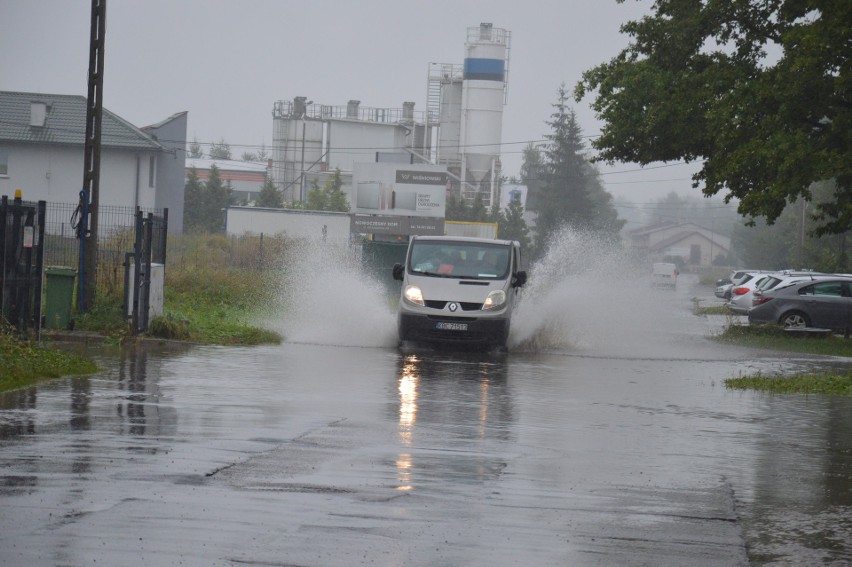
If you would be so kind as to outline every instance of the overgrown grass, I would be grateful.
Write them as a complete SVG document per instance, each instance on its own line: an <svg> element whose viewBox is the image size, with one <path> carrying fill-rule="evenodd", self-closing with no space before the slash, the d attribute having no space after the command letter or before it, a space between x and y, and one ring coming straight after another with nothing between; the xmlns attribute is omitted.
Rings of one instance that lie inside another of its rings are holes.
<svg viewBox="0 0 852 567"><path fill-rule="evenodd" d="M701 303L702 300L696 297L692 297L693 307L693 313L698 316L709 315L732 315L732 312L723 304L717 304L709 306L702 306Z"/></svg>
<svg viewBox="0 0 852 567"><path fill-rule="evenodd" d="M801 353L852 357L852 340L835 335L824 337L798 337L788 336L781 327L774 325L738 325L734 324L727 326L725 330L713 338L718 342L750 347Z"/></svg>
<svg viewBox="0 0 852 567"><path fill-rule="evenodd" d="M165 292L165 317L153 321L150 330L151 335L199 342L230 345L243 344L280 343L282 338L279 334L259 327L253 324L275 304L275 292L277 288L272 274L238 270L220 270L201 267L187 267L168 274Z"/></svg>
<svg viewBox="0 0 852 567"><path fill-rule="evenodd" d="M236 345L277 344L283 340L278 333L260 327L255 322L268 313L276 298L275 272L269 268L278 264L287 245L282 238L250 239L236 239L221 235L184 235L170 238L164 290L164 315L149 322L148 336L210 344ZM131 337L129 322L123 313L123 299L115 286L99 288L97 304L85 314L76 318L76 329L104 333L110 342L122 343Z"/></svg>
<svg viewBox="0 0 852 567"><path fill-rule="evenodd" d="M693 311L695 315L701 316L704 315L731 315L732 313L728 308L723 305L717 305L704 307L702 306L696 305Z"/></svg>
<svg viewBox="0 0 852 567"><path fill-rule="evenodd" d="M60 377L64 375L87 374L97 371L97 367L92 361L54 349L40 347L31 342L17 338L10 329L0 329L0 392L26 387L44 378Z"/></svg>
<svg viewBox="0 0 852 567"><path fill-rule="evenodd" d="M779 393L791 393L822 394L842 396L852 396L852 371L838 374L831 373L819 374L802 374L791 376L766 376L759 373L755 375L733 378L725 380L725 387L732 389L746 389Z"/></svg>

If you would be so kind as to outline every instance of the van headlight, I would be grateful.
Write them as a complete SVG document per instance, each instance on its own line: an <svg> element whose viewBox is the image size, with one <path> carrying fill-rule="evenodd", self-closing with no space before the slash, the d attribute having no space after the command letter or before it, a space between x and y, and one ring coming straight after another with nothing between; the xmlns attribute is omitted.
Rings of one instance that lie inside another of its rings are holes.
<svg viewBox="0 0 852 567"><path fill-rule="evenodd" d="M404 290L403 295L406 301L417 305L424 306L425 304L423 297L422 290L418 286L412 285L407 285Z"/></svg>
<svg viewBox="0 0 852 567"><path fill-rule="evenodd" d="M487 310L496 308L500 307L506 303L506 295L505 291L501 290L495 290L490 292L486 298L482 308L483 310Z"/></svg>

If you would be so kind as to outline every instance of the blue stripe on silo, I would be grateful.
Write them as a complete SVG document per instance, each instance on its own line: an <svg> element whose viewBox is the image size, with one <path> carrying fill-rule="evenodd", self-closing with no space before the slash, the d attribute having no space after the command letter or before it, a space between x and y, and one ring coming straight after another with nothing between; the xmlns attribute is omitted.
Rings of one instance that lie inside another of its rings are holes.
<svg viewBox="0 0 852 567"><path fill-rule="evenodd" d="M503 82L505 75L505 61L497 59L468 58L464 60L464 71L463 78L466 80L490 80Z"/></svg>

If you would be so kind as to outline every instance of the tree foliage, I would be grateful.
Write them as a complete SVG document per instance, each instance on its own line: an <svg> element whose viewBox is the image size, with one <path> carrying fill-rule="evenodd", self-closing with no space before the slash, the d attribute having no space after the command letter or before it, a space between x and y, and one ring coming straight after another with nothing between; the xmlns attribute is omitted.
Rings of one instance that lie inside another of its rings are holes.
<svg viewBox="0 0 852 567"><path fill-rule="evenodd" d="M184 225L187 232L194 233L216 233L224 231L224 209L235 203L233 192L229 182L223 182L219 169L214 164L210 170L207 180L203 182L199 179L195 167L191 168L185 188L184 199Z"/></svg>
<svg viewBox="0 0 852 567"><path fill-rule="evenodd" d="M626 24L620 29L633 39L616 57L585 72L574 90L575 101L596 90L593 108L604 122L602 135L592 143L606 162L701 161L702 167L692 180L707 195L724 194L726 202L736 197L739 212L752 220L762 216L772 224L796 198L811 199L813 182L835 180L833 196L815 208L815 234L839 234L852 229L852 105L850 101L850 57L852 50L852 3L847 0L738 0L734 1L656 0L652 15Z"/></svg>
<svg viewBox="0 0 852 567"><path fill-rule="evenodd" d="M619 221L610 194L603 188L597 171L586 157L582 131L577 122L575 112L567 106L567 95L563 84L558 90L557 102L553 104L555 111L547 123L551 128L551 132L545 136L548 141L545 147L540 177L540 192L536 225L537 235L536 240L538 249L543 250L556 232L565 226L605 233L614 237L623 225L623 221Z"/></svg>
<svg viewBox="0 0 852 567"><path fill-rule="evenodd" d="M821 204L831 199L835 191L833 182L820 182L812 188L813 200L809 203L801 199L787 205L774 224L768 225L760 220L751 227L741 223L733 230L732 245L745 265L753 268L778 269L810 269L827 272L849 273L852 269L847 248L849 244L846 234L813 236L813 227L817 221L810 212Z"/></svg>
<svg viewBox="0 0 852 567"><path fill-rule="evenodd" d="M445 219L450 221L496 223L498 238L506 240L516 240L520 243L522 250L529 250L531 246L530 230L523 216L523 207L516 203L511 203L507 209L501 211L499 203L495 203L490 210L485 207L481 196L477 195L473 203L469 204L461 197L455 194L451 194L447 197Z"/></svg>
<svg viewBox="0 0 852 567"><path fill-rule="evenodd" d="M544 169L544 164L540 149L533 142L529 142L523 151L522 158L522 163L520 171L520 182L527 187L527 193L526 208L531 211L538 211L538 207L540 200L541 185Z"/></svg>
<svg viewBox="0 0 852 567"><path fill-rule="evenodd" d="M231 149L229 145L223 139L218 142L214 142L211 146L209 156L211 159L226 160L231 160Z"/></svg>
<svg viewBox="0 0 852 567"><path fill-rule="evenodd" d="M531 239L529 227L523 217L524 208L518 203L512 201L504 211L497 211L498 233L499 238L507 240L515 240L519 242L522 250L529 251L531 247Z"/></svg>
<svg viewBox="0 0 852 567"><path fill-rule="evenodd" d="M249 162L266 163L269 157L269 153L266 149L265 144L262 144L259 149L255 152L243 152L241 159L244 161Z"/></svg>
<svg viewBox="0 0 852 567"><path fill-rule="evenodd" d="M203 158L203 153L200 142L196 139L198 138L194 138L192 143L190 143L188 154L188 157L194 159Z"/></svg>
<svg viewBox="0 0 852 567"><path fill-rule="evenodd" d="M201 203L203 202L204 184L199 178L196 167L191 167L186 181L184 193L184 218L183 220L184 228L187 232L194 233L203 232L203 213Z"/></svg>
<svg viewBox="0 0 852 567"><path fill-rule="evenodd" d="M308 192L304 208L308 210L323 211L330 211L349 212L350 206L346 194L342 189L342 180L340 170L336 169L333 175L321 188L318 183L314 181L311 188Z"/></svg>
<svg viewBox="0 0 852 567"><path fill-rule="evenodd" d="M282 192L278 190L270 176L267 176L255 202L255 205L259 207L276 208L283 208L284 204L284 201Z"/></svg>

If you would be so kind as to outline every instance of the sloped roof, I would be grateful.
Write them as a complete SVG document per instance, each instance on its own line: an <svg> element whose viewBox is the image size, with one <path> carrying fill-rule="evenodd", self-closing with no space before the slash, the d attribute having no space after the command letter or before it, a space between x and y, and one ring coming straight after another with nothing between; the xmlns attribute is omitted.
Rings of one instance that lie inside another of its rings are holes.
<svg viewBox="0 0 852 567"><path fill-rule="evenodd" d="M209 170L214 165L221 171L251 173L255 173L265 175L267 171L267 165L263 163L229 160L205 158L186 158L185 162L185 166L187 170L194 167L198 170Z"/></svg>
<svg viewBox="0 0 852 567"><path fill-rule="evenodd" d="M700 231L685 231L676 234L662 241L661 241L650 247L650 251L661 251L681 241L694 235L697 235L723 250L728 251L728 247L718 242L712 240Z"/></svg>
<svg viewBox="0 0 852 567"><path fill-rule="evenodd" d="M87 108L87 98L82 96L0 91L0 141L39 144L50 144L83 145L85 140ZM105 147L150 150L163 150L162 146L145 133L125 120L104 108L102 118L101 146ZM45 126L30 126L31 103L44 103L47 107Z"/></svg>

